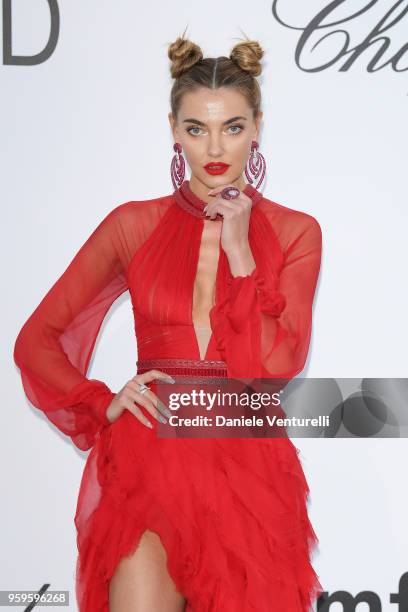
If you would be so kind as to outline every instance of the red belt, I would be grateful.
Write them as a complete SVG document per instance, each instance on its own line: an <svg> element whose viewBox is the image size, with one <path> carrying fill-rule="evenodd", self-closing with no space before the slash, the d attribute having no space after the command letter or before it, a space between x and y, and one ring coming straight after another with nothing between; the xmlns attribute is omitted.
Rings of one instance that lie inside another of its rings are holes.
<svg viewBox="0 0 408 612"><path fill-rule="evenodd" d="M210 377L227 377L227 366L225 362L221 360L206 360L184 359L160 358L158 359L146 359L137 361L137 373L140 374L149 370L154 369L160 370L171 375L184 376L205 377L206 381Z"/></svg>

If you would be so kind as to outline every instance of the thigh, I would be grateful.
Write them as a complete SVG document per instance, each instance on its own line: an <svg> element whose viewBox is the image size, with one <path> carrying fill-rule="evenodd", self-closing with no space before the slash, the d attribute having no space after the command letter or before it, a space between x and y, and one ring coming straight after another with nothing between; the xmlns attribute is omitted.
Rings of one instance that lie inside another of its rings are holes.
<svg viewBox="0 0 408 612"><path fill-rule="evenodd" d="M147 529L142 535L135 551L132 555L121 559L110 582L109 589L109 612L183 612L185 608L185 599L177 590L166 568L167 554L157 533Z"/></svg>

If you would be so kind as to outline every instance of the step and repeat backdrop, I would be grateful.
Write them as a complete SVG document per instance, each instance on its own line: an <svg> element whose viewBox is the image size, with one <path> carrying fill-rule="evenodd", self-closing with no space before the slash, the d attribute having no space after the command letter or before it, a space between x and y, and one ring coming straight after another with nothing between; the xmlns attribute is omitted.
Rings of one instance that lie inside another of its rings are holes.
<svg viewBox="0 0 408 612"><path fill-rule="evenodd" d="M347 394L363 380L380 379L399 390L391 398L384 423L391 417L394 399L402 415L407 404L407 268L408 2L403 0L274 0L192 3L184 0L140 2L95 0L3 0L0 90L2 241L2 353L3 389L1 463L2 490L0 590L38 590L45 585L70 592L70 610L76 610L74 591L76 546L73 518L86 453L82 453L27 401L11 354L18 330L102 218L120 203L172 194L170 169L173 141L168 120L171 79L166 48L187 28L186 36L201 46L205 56L225 56L244 35L259 41L265 52L261 77L263 121L259 142L267 167L262 191L266 197L284 206L309 213L319 221L323 236L323 255L314 308L312 339L303 377L348 380ZM360 434L351 427L347 436L295 438L310 489L309 514L320 542L312 561L326 591L315 609L346 610L408 610L408 556L406 467L408 443L403 430L378 427ZM135 372L137 353L129 294L124 294L114 303L103 324L88 375L118 390Z"/></svg>

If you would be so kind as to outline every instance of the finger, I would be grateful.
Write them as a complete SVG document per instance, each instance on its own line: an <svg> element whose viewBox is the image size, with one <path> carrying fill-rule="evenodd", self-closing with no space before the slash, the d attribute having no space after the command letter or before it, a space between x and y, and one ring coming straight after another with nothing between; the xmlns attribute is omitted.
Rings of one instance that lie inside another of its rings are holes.
<svg viewBox="0 0 408 612"><path fill-rule="evenodd" d="M143 406L151 415L159 421L163 423L167 423L167 421L161 413L156 406L158 399L156 395L152 391L147 391L143 394L133 388L129 388L129 392L134 402L138 404Z"/></svg>
<svg viewBox="0 0 408 612"><path fill-rule="evenodd" d="M229 204L236 207L241 205L245 207L245 206L252 207L252 199L246 194L242 191L240 191L239 195L235 198L230 199L226 199L222 197L220 192L214 191L214 194L209 194L214 198L211 202L207 203L207 205L204 209L204 211L207 207L212 206L220 202ZM222 186L220 189L222 190Z"/></svg>
<svg viewBox="0 0 408 612"><path fill-rule="evenodd" d="M206 216L210 219L214 219L218 214L224 217L227 217L234 212L234 207L235 205L225 200L220 200L222 201L216 200L218 201L207 205L206 210L205 208Z"/></svg>
<svg viewBox="0 0 408 612"><path fill-rule="evenodd" d="M170 375L166 373L156 369L152 369L139 375L134 376L133 379L140 383L145 383L151 382L157 379L163 380L165 382L169 382L174 383L175 379Z"/></svg>
<svg viewBox="0 0 408 612"><path fill-rule="evenodd" d="M226 184L220 185L208 191L208 195L211 195L220 193L223 189L228 188L237 188L236 185L234 185L230 183Z"/></svg>
<svg viewBox="0 0 408 612"><path fill-rule="evenodd" d="M153 401L149 401L147 405L143 404L148 412L157 420L162 423L167 423L167 419L165 417L162 413L156 406L153 397ZM145 396L150 392L146 392L142 397L147 400L149 400L152 398L145 398ZM137 401L140 403L138 399Z"/></svg>
<svg viewBox="0 0 408 612"><path fill-rule="evenodd" d="M166 383L174 384L177 381L170 375L160 370L152 369L140 375L135 375L129 383L135 391L140 393L140 383L144 384L156 380L161 380ZM160 418L157 409L163 415L169 419L172 415L172 414L168 407L162 402L154 392L150 390L150 389L141 395L144 396L151 400L156 409L155 415L157 419L163 422L168 422ZM146 407L148 410L152 408L149 403Z"/></svg>
<svg viewBox="0 0 408 612"><path fill-rule="evenodd" d="M244 214L249 214L252 206L252 202L250 199L246 199L239 197L233 200L226 200L222 198L217 198L216 202L209 204L205 208L207 214L212 215L216 212L221 215L225 218L231 218L232 216Z"/></svg>
<svg viewBox="0 0 408 612"><path fill-rule="evenodd" d="M173 414L171 412L168 408L159 398L152 390L149 390L144 393L140 394L139 388L139 383L133 380L128 382L128 387L132 389L134 393L139 393L142 397L148 398L152 403L164 416L169 417Z"/></svg>
<svg viewBox="0 0 408 612"><path fill-rule="evenodd" d="M203 209L204 212L210 211L214 209L214 207L220 206L222 207L223 205L226 209L230 209L233 210L236 205L230 201L226 200L222 198L218 198L213 202L211 202L206 205Z"/></svg>
<svg viewBox="0 0 408 612"><path fill-rule="evenodd" d="M124 408L128 410L143 424L150 428L153 428L153 424L150 421L144 414L138 406L136 405L131 397L129 397L124 399L124 400L121 404Z"/></svg>
<svg viewBox="0 0 408 612"><path fill-rule="evenodd" d="M133 402L136 402L141 405L147 409L151 405L151 401L147 396L146 398L147 392L141 394L137 388L133 387L132 383L129 383L128 387L127 385L126 393L130 398Z"/></svg>
<svg viewBox="0 0 408 612"><path fill-rule="evenodd" d="M145 425L151 429L153 428L153 423L150 422L148 418L147 418L136 404L131 405L133 406L126 406L126 407L138 420L139 421Z"/></svg>

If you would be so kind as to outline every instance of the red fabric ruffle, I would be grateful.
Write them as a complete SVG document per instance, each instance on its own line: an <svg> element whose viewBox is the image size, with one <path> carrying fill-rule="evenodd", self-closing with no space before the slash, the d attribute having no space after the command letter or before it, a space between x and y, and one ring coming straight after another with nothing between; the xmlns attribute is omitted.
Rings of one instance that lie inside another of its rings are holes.
<svg viewBox="0 0 408 612"><path fill-rule="evenodd" d="M150 529L159 535L167 553L168 570L178 589L188 600L187 612L208 612L213 609L228 612L271 612L271 601L275 609L289 612L307 612L322 588L309 559L317 544L317 538L308 517L306 507L309 490L298 456L299 452L288 438L260 439L161 439L126 411L118 421L104 431L91 452L83 478L76 517L78 535L77 596L81 612L108 612L109 581L121 559L134 551L144 530ZM101 497L97 501L88 493L95 490L95 481L101 488Z"/></svg>
<svg viewBox="0 0 408 612"><path fill-rule="evenodd" d="M224 298L210 310L211 325L215 336L217 349L228 366L229 376L244 377L262 377L263 371L260 355L261 329L261 313L274 317L279 317L286 305L286 297L274 287L266 284L265 279L256 266L250 275L244 276L230 277L227 283L227 290ZM249 344L248 349L245 351L245 344Z"/></svg>

